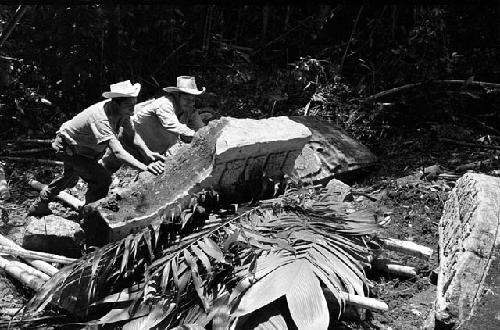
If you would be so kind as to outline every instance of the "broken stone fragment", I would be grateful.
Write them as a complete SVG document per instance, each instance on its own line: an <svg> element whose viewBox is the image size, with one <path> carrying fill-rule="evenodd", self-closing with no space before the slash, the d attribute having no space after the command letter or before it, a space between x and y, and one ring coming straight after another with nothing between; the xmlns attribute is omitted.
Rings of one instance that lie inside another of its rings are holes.
<svg viewBox="0 0 500 330"><path fill-rule="evenodd" d="M325 194L324 201L343 202L353 202L353 197L350 186L341 181L336 179L331 179L328 183L326 187L327 193Z"/></svg>
<svg viewBox="0 0 500 330"><path fill-rule="evenodd" d="M289 118L308 127L312 131L312 136L310 140L303 149L296 161L293 175L304 182L313 183L325 182L337 175L341 174L345 176L352 175L360 170L367 169L375 165L377 161L377 157L365 146L358 141L352 138L333 124L313 117L294 117Z"/></svg>
<svg viewBox="0 0 500 330"><path fill-rule="evenodd" d="M43 252L66 256L73 258L77 258L81 256L81 248L84 238L84 233L80 225L70 220L54 215L51 215L40 218L34 217L28 217L28 223L24 237L22 247L28 250Z"/></svg>
<svg viewBox="0 0 500 330"><path fill-rule="evenodd" d="M286 117L276 117L259 120L222 117L199 130L190 144L182 148L166 160L164 173L157 176L142 171L137 180L127 189L120 192L119 196L110 196L93 204L90 212L85 211L83 226L87 236L95 240L94 245L102 245L108 242L120 239L149 225L169 221L189 206L192 196L204 189L213 189L219 193L220 200L228 204L272 197L278 182L291 173L296 159L311 136L310 129Z"/></svg>
<svg viewBox="0 0 500 330"><path fill-rule="evenodd" d="M498 258L500 250L500 178L493 177L483 174L467 173L457 181L456 187L451 191L447 200L439 226L440 261L437 288L437 295L435 307L435 314L436 326L445 326L451 329L459 326L463 329L478 329L487 324L492 329L500 329L500 320L498 316L500 305L500 263Z"/></svg>

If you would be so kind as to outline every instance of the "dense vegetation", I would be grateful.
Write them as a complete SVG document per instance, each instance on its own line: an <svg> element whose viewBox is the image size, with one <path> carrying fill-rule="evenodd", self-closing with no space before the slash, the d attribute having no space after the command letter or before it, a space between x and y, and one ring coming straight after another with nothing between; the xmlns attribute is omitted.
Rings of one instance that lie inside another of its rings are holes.
<svg viewBox="0 0 500 330"><path fill-rule="evenodd" d="M205 86L213 93L204 98L201 105L215 107L224 115L263 117L277 114L306 113L312 115L336 116L341 124L348 126L354 121L372 123L381 105L362 108L370 111L360 111L361 104L355 101L384 90L410 83L426 82L435 79L454 79L496 82L500 67L497 60L500 31L498 24L500 8L475 5L448 6L394 5L260 5L231 6L211 5L94 5L51 5L0 6L0 17L2 23L1 53L3 57L1 74L2 96L2 135L13 137L24 131L31 135L52 133L62 121L101 98L100 94L111 83L124 79L143 84L142 98L152 97L161 87L173 84L177 75L196 75L200 86ZM428 107L437 100L450 96L446 89L418 88L419 93L398 94L398 100L403 103ZM494 104L491 94L456 93L452 99L463 106Z"/></svg>

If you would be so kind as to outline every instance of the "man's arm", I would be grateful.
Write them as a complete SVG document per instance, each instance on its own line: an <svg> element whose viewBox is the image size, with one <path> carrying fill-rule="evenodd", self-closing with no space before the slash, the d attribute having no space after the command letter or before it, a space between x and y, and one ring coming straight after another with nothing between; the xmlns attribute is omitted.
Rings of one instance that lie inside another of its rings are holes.
<svg viewBox="0 0 500 330"><path fill-rule="evenodd" d="M125 150L119 141L115 138L114 138L107 141L108 146L110 149L119 160L133 167L142 171L148 171L156 175L163 172L163 164L157 162L146 165L136 159Z"/></svg>
<svg viewBox="0 0 500 330"><path fill-rule="evenodd" d="M191 129L186 125L180 123L174 111L172 103L163 103L156 109L155 113L163 127L168 131L180 136L184 141L190 141L194 135L195 131Z"/></svg>
<svg viewBox="0 0 500 330"><path fill-rule="evenodd" d="M164 161L165 157L156 152L151 151L146 144L142 138L135 130L131 122L130 118L126 119L123 124L124 133L127 137L127 141L132 141L134 145L138 148L142 155L151 160L151 161L160 160Z"/></svg>

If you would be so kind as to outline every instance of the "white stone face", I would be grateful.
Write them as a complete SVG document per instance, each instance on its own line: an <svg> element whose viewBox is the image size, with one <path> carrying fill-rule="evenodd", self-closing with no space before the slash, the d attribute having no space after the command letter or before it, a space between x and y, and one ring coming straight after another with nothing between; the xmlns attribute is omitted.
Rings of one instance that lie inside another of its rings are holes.
<svg viewBox="0 0 500 330"><path fill-rule="evenodd" d="M484 280L488 273L493 251L500 248L500 178L493 177L483 174L467 173L457 181L457 186L452 190L446 203L439 226L440 268L437 287L436 312L441 314L445 313L460 323L466 320L474 312L474 308L482 297Z"/></svg>

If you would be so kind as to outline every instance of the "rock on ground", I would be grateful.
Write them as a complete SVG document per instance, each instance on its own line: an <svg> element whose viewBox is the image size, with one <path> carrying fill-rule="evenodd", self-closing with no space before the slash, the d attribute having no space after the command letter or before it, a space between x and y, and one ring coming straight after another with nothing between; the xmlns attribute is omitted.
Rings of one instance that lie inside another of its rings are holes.
<svg viewBox="0 0 500 330"><path fill-rule="evenodd" d="M348 202L353 201L353 197L352 192L350 186L341 181L336 179L331 179L326 186L327 194L325 195L326 199L325 200L337 202L342 202L346 201Z"/></svg>
<svg viewBox="0 0 500 330"><path fill-rule="evenodd" d="M291 117L289 118L308 127L312 131L312 136L310 140L306 145L297 159L294 171L295 176L305 182L325 182L339 174L347 175L347 174L373 166L377 161L377 157L365 146L358 141L352 138L340 129L331 123L311 117Z"/></svg>
<svg viewBox="0 0 500 330"><path fill-rule="evenodd" d="M474 329L480 323L483 330L488 323L488 329L500 329L500 267L498 259L500 246L500 178L479 174L468 173L457 181L457 186L452 191L445 205L444 210L439 226L440 266L438 278L436 306L436 326L454 328L460 325L469 325L463 328Z"/></svg>
<svg viewBox="0 0 500 330"><path fill-rule="evenodd" d="M158 223L171 218L174 213L187 207L193 195L205 189L214 188L220 195L220 200L229 203L249 201L253 198L261 198L265 193L273 192L275 187L270 180L279 180L292 171L296 159L311 136L310 129L286 117L277 117L259 120L224 117L219 120L212 121L209 125L199 130L190 144L178 151L166 161L165 172L158 177L146 172L141 173L138 180L118 195L105 198L93 205L94 211L85 215L84 228L87 236L95 239L94 244L99 245L126 237L128 234L136 232L152 223Z"/></svg>
<svg viewBox="0 0 500 330"><path fill-rule="evenodd" d="M84 233L79 224L61 217L53 215L49 215L41 218L33 217L29 217L22 245L26 249L41 252L45 252L75 258L81 257L81 248L84 238Z"/></svg>

